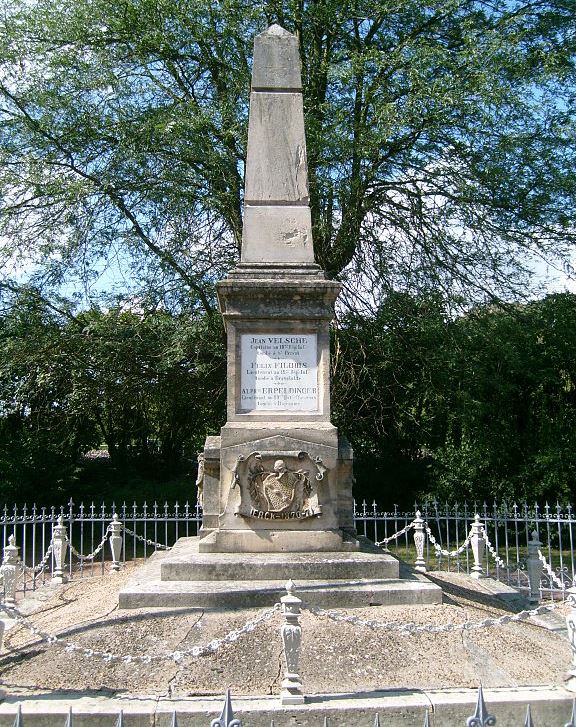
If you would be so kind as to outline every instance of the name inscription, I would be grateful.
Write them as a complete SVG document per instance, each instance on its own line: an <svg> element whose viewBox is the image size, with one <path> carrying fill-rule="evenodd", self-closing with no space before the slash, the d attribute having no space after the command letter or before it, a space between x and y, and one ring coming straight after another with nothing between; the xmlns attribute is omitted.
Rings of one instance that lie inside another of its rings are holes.
<svg viewBox="0 0 576 727"><path fill-rule="evenodd" d="M241 334L241 372L240 409L244 411L319 411L317 351L317 334L287 335L269 335Z"/></svg>

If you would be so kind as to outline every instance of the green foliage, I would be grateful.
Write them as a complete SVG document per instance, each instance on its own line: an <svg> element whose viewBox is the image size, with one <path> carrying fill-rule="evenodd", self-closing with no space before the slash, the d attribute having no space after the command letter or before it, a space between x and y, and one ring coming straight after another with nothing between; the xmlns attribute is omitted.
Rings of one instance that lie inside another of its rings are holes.
<svg viewBox="0 0 576 727"><path fill-rule="evenodd" d="M347 316L334 333L332 404L333 419L355 448L356 498L410 507L416 497L427 494L452 500L504 498L573 499L576 487L576 338L576 295L558 294L528 304L503 307L481 307L462 317L451 317L439 295L414 297L397 293L389 296L375 317ZM93 309L74 316L63 305L57 310L29 290L7 302L0 324L0 497L6 500L61 502L73 499L193 497L192 480L196 453L223 422L226 376L223 331L213 316ZM89 449L102 445L110 452L110 460L87 460L81 456Z"/></svg>
<svg viewBox="0 0 576 727"><path fill-rule="evenodd" d="M88 448L105 444L110 454L112 470L107 475L110 482L129 477L168 479L179 473L200 450L205 437L222 423L225 395L225 358L221 324L210 317L176 316L161 312L149 314L113 309L105 312L93 309L75 316L58 313L32 293L19 296L6 308L0 327L0 485L2 498L44 500L51 495L59 500L93 473L93 467L82 465L81 456Z"/></svg>
<svg viewBox="0 0 576 727"><path fill-rule="evenodd" d="M576 414L576 341L573 334L576 323L576 295L558 294L530 304L502 309L481 309L454 322L454 329L459 345L455 353L451 391L446 400L446 422L445 443L435 453L435 478L438 492L453 497L469 496L506 498L573 499L576 487L576 437L572 423Z"/></svg>
<svg viewBox="0 0 576 727"><path fill-rule="evenodd" d="M556 294L528 304L503 307L482 307L461 318L448 318L441 300L436 297L415 299L395 294L386 301L374 319L350 318L337 332L334 378L335 416L341 429L350 436L357 455L358 496L410 506L416 496L427 494L451 500L471 500L517 498L572 500L576 492L576 436L573 424L576 414L576 295Z"/></svg>
<svg viewBox="0 0 576 727"><path fill-rule="evenodd" d="M210 312L214 307L213 284L237 258L242 228L242 187L252 38L274 20L299 35L302 61L315 255L329 275L346 278L349 303L357 308L364 292L376 297L374 309L390 290L440 289L465 294L467 301L523 289L521 274L533 252L566 258L576 238L568 211L575 207L574 64L576 14L568 0L494 3L483 0L436 0L423 4L414 0L324 0L317 2L230 0L219 2L148 0L7 0L0 23L0 233L5 241L3 263L33 260L37 283L46 286L80 278L87 292L107 263L116 258L141 296L155 300L182 298L191 290L196 304Z"/></svg>

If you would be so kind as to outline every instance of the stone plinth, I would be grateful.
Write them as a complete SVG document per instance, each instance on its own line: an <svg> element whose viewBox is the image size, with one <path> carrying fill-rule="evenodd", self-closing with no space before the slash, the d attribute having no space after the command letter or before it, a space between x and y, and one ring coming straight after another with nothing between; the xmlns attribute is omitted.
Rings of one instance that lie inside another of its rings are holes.
<svg viewBox="0 0 576 727"><path fill-rule="evenodd" d="M360 538L361 550L351 553L342 552L272 553L203 553L199 551L200 539L196 537L180 538L172 551L155 553L120 592L119 608L164 607L235 608L274 606L285 593L286 580L291 578L296 582L299 596L307 604L325 608L350 608L374 605L433 604L442 602L442 589L421 575L400 569L397 560Z"/></svg>

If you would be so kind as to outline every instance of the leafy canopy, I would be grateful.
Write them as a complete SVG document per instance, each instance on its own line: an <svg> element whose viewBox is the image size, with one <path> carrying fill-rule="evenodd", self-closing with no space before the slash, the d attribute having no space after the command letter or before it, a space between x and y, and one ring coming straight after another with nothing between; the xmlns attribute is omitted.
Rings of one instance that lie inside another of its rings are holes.
<svg viewBox="0 0 576 727"><path fill-rule="evenodd" d="M346 282L345 303L374 310L389 291L439 289L468 300L519 292L532 256L549 255L560 265L574 246L575 160L574 132L576 15L572 0L494 2L487 0L293 0L282 2L171 0L6 0L0 23L0 235L5 273L25 263L46 291L65 282L90 296L99 276L113 263L126 272L129 294L178 306L187 298L207 311L214 310L213 285L237 259L242 227L242 194L252 37L275 20L299 35L303 68L308 154L316 259L330 275Z"/></svg>

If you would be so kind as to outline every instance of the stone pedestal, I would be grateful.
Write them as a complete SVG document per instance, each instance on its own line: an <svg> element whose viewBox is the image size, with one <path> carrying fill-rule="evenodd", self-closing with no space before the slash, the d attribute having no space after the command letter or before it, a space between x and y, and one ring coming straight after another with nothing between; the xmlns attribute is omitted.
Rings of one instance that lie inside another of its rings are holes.
<svg viewBox="0 0 576 727"><path fill-rule="evenodd" d="M285 271L268 265L258 268L240 266L218 285L220 305L226 324L228 343L228 420L219 437L208 437L204 450L203 515L200 552L333 551L359 547L353 536L352 449L330 421L329 360L329 325L340 284L326 280L315 266Z"/></svg>

